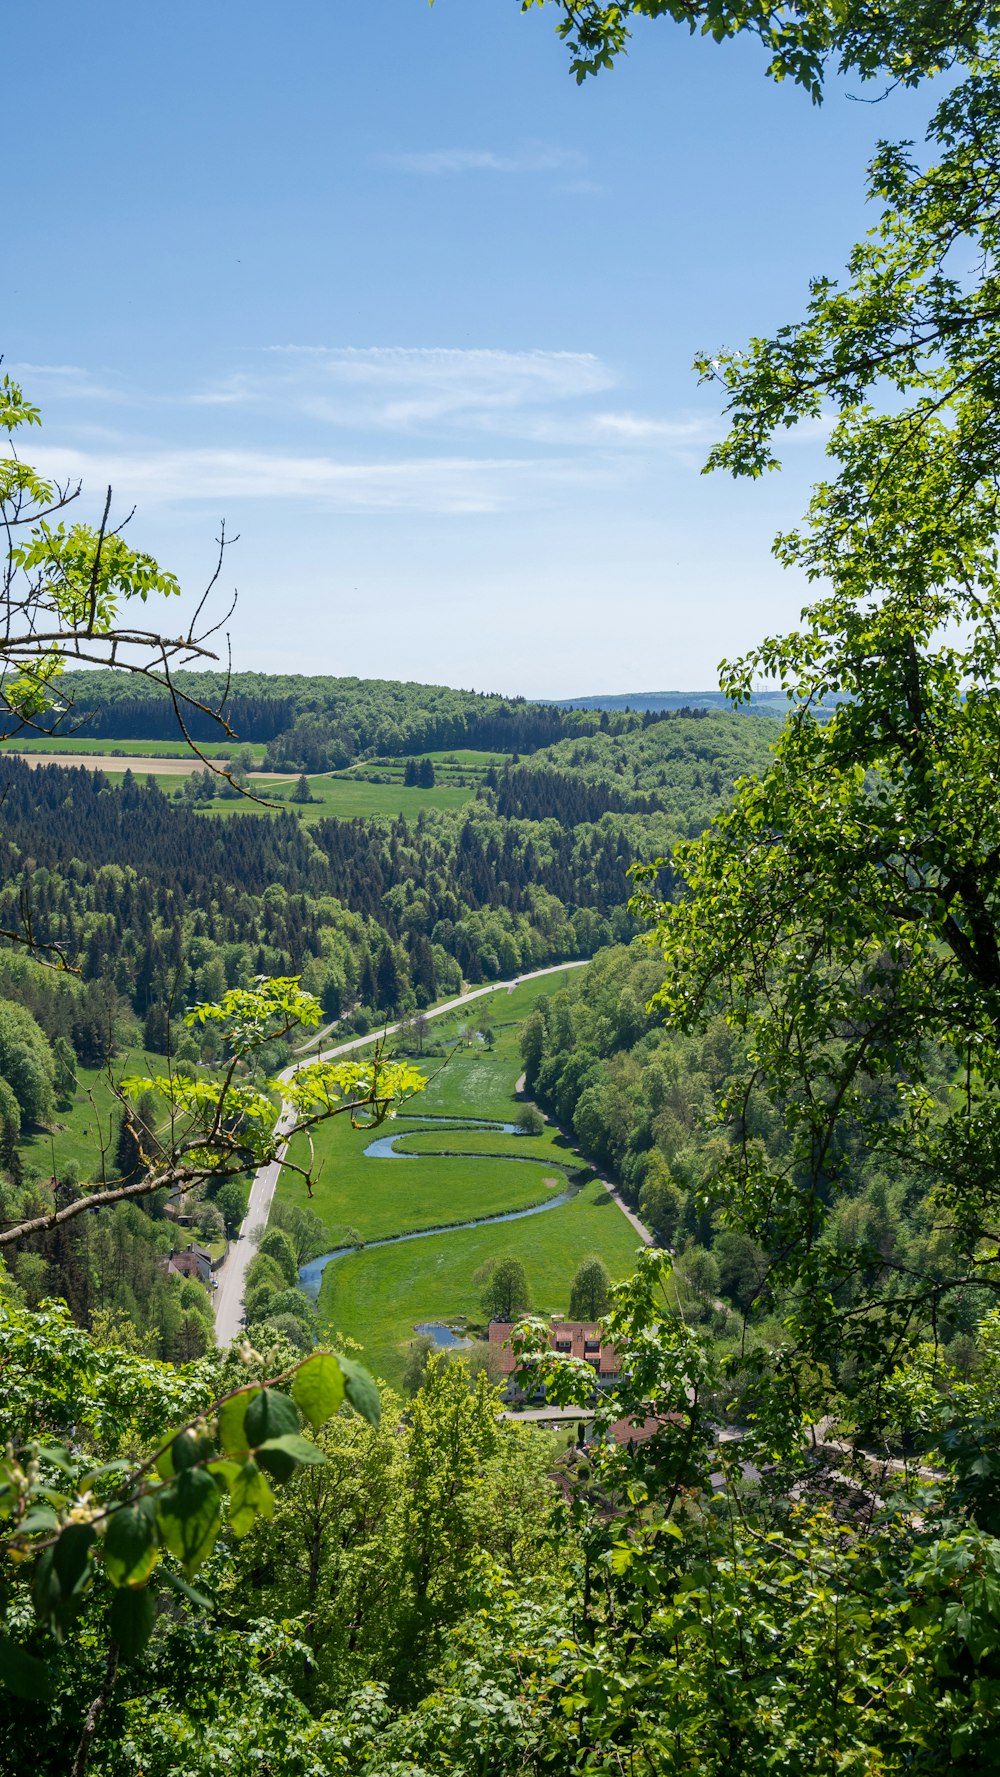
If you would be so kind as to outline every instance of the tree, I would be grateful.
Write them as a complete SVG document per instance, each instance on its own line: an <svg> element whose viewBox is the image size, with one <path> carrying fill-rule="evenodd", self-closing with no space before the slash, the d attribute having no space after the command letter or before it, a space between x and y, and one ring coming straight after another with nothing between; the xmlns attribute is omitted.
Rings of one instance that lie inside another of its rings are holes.
<svg viewBox="0 0 1000 1777"><path fill-rule="evenodd" d="M26 1008L14 1002L3 1000L0 1004L0 1075L10 1087L18 1103L23 1121L43 1124L51 1117L54 1105L55 1063L51 1047L36 1020Z"/></svg>
<svg viewBox="0 0 1000 1777"><path fill-rule="evenodd" d="M701 366L727 390L732 429L709 462L751 476L773 464L775 431L832 411L829 478L816 489L804 527L777 540L777 558L827 587L792 635L770 638L723 671L722 688L739 703L764 676L784 683L791 709L770 771L741 785L732 808L674 859L690 894L673 908L646 892L635 903L653 917L668 969L659 1005L688 1030L721 1005L749 1060L725 1093L732 1150L721 1192L729 1219L771 1259L769 1285L787 1293L798 1338L817 1360L851 1362L865 1396L907 1339L921 1338L957 1291L993 1286L994 1156L1000 1149L1000 820L993 788L1000 703L997 447L1000 419L994 371L1000 336L993 271L1000 235L992 184L1000 143L1000 89L978 11L973 27L984 55L938 105L928 132L935 163L921 169L906 145L882 144L870 172L881 221L851 255L847 288L816 280L805 321ZM904 1259L827 1235L830 1207L849 1186L857 1152L926 1182L939 1237ZM758 1091L776 1101L788 1136L782 1154L764 1154L742 1111ZM888 409L875 404L884 382L894 390ZM879 1310L859 1313L858 1292Z"/></svg>
<svg viewBox="0 0 1000 1777"><path fill-rule="evenodd" d="M308 777L303 771L296 781L291 793L291 801L300 804L309 804L314 801Z"/></svg>
<svg viewBox="0 0 1000 1777"><path fill-rule="evenodd" d="M52 1048L55 1068L54 1085L57 1102L61 1110L67 1108L72 1104L77 1088L76 1056L71 1044L64 1035L54 1038Z"/></svg>
<svg viewBox="0 0 1000 1777"><path fill-rule="evenodd" d="M113 1678L119 1655L127 1662L140 1657L154 1627L156 1594L162 1581L172 1585L171 1570L161 1567L162 1554L174 1556L185 1577L173 1592L201 1604L189 1583L210 1555L222 1528L221 1497L229 1496L228 1532L238 1538L274 1509L272 1486L287 1482L301 1466L322 1467L325 1453L303 1430L319 1431L345 1399L371 1424L379 1423L380 1401L373 1380L352 1360L322 1351L261 1382L241 1378L216 1399L205 1375L187 1390L186 1410L177 1413L186 1385L171 1388L160 1367L113 1350L100 1351L57 1309L40 1316L2 1305L0 1316L7 1424L11 1436L2 1472L6 1568L33 1561L33 1600L39 1627L61 1641L89 1593L100 1598L109 1614L96 1617L109 1641L109 1677ZM80 1447L80 1427L103 1415L124 1434L142 1411L154 1447L146 1458L94 1471L92 1457ZM52 1676L36 1652L14 1651L4 1635L0 1684L38 1705L51 1695ZM43 1466L36 1445L22 1438L42 1418L47 1433ZM181 1283L196 1321L207 1299L197 1286ZM164 1430L175 1413L182 1421L178 1430ZM87 1729L76 1768L84 1769ZM104 1711L107 1694L91 1710ZM71 1441L57 1445L58 1430Z"/></svg>
<svg viewBox="0 0 1000 1777"><path fill-rule="evenodd" d="M639 1202L640 1215L656 1235L658 1244L667 1247L672 1245L679 1220L684 1208L684 1196L673 1179L663 1155L656 1149L649 1156L642 1184Z"/></svg>
<svg viewBox="0 0 1000 1777"><path fill-rule="evenodd" d="M130 1077L114 1085L128 1124L147 1094L158 1094L170 1111L159 1155L149 1157L136 1178L85 1191L68 1203L30 1215L0 1230L0 1249L107 1204L128 1201L160 1191L181 1192L206 1181L224 1180L277 1160L307 1180L310 1173L283 1154L285 1143L279 1127L280 1100L292 1111L298 1128L306 1133L331 1117L348 1115L356 1126L380 1125L397 1104L422 1087L424 1079L409 1065L384 1059L380 1044L365 1061L319 1060L301 1064L289 1080L254 1082L256 1057L300 1025L319 1024L322 1012L314 996L302 992L297 978L262 979L251 989L230 989L219 1004L198 1004L184 1016L188 1027L221 1026L229 1060L216 1078L195 1079L180 1070L164 1075ZM20 1007L0 1002L0 1065L3 1061L5 1032L31 1036L32 1018ZM12 1048L24 1067L25 1049Z"/></svg>
<svg viewBox="0 0 1000 1777"><path fill-rule="evenodd" d="M545 1125L545 1120L542 1114L534 1104L528 1104L521 1109L517 1117L517 1128L523 1134L530 1137L536 1137L544 1133Z"/></svg>
<svg viewBox="0 0 1000 1777"><path fill-rule="evenodd" d="M0 1076L0 1162L7 1169L13 1164L21 1129L21 1114L19 1102L8 1082Z"/></svg>
<svg viewBox="0 0 1000 1777"><path fill-rule="evenodd" d="M605 1315L611 1303L611 1282L606 1266L599 1255L591 1255L580 1262L571 1287L569 1317L574 1320L597 1321Z"/></svg>
<svg viewBox="0 0 1000 1777"><path fill-rule="evenodd" d="M235 1178L223 1181L216 1194L214 1200L223 1219L226 1235L232 1239L241 1227L246 1207L245 1192Z"/></svg>
<svg viewBox="0 0 1000 1777"><path fill-rule="evenodd" d="M509 1322L528 1309L530 1299L526 1274L522 1262L510 1255L499 1260L492 1269L484 1287L481 1299L484 1313L488 1319Z"/></svg>
<svg viewBox="0 0 1000 1777"><path fill-rule="evenodd" d="M81 496L80 484L58 484L39 475L13 448L13 435L39 423L40 415L16 382L6 375L0 378L0 429L10 442L9 454L0 456L0 518L8 544L0 581L0 662L4 686L0 701L0 738L31 730L49 733L66 724L73 701L59 690L67 663L104 667L145 679L168 696L182 733L194 748L186 723L195 712L218 721L221 733L232 734L222 707L216 708L176 683L176 668L217 658L210 644L220 625L203 621L207 591L187 625L177 625L172 636L139 625L132 614L135 603L180 596L179 582L147 553L132 548L111 513L112 493L108 488L98 526L79 522L66 525L61 515ZM26 909L22 929L6 934L19 941L31 941L30 910ZM218 560L208 591L218 579L226 546L224 529L220 535Z"/></svg>
<svg viewBox="0 0 1000 1777"><path fill-rule="evenodd" d="M278 1266L285 1284L292 1287L297 1284L299 1267L298 1260L294 1246L287 1232L277 1226L268 1228L261 1241L258 1249L259 1253L274 1259Z"/></svg>
<svg viewBox="0 0 1000 1777"><path fill-rule="evenodd" d="M757 38L770 58L768 73L778 80L790 79L805 87L815 101L821 99L826 66L867 79L889 78L894 84L911 85L981 51L998 22L996 7L987 0L894 0L874 12L863 0L797 0L794 5L775 4L775 0L614 0L521 0L521 10L554 4L563 15L558 31L571 50L571 67L578 83L608 67L628 48L631 20L667 18L722 41L745 32Z"/></svg>

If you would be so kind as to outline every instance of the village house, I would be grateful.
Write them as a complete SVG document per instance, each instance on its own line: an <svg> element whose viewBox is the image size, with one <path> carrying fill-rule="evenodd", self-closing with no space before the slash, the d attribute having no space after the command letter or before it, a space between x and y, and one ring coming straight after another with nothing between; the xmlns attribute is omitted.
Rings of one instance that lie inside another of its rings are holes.
<svg viewBox="0 0 1000 1777"><path fill-rule="evenodd" d="M209 1287L217 1287L213 1275L212 1254L195 1243L190 1243L186 1248L170 1257L166 1265L167 1272L194 1278Z"/></svg>
<svg viewBox="0 0 1000 1777"><path fill-rule="evenodd" d="M596 1323L565 1320L558 1318L550 1322L549 1333L550 1346L556 1352L579 1359L593 1367L597 1388L607 1387L618 1381L620 1374L620 1365L614 1346L602 1340ZM521 1403L527 1398L512 1377L517 1363L510 1342L512 1323L494 1320L489 1324L488 1337L490 1346L496 1355L499 1372L504 1381L506 1398L513 1403Z"/></svg>

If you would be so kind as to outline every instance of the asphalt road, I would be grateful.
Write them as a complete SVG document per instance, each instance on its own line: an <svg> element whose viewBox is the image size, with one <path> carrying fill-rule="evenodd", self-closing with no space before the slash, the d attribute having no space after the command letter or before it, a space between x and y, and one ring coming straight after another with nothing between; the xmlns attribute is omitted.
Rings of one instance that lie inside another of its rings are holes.
<svg viewBox="0 0 1000 1777"><path fill-rule="evenodd" d="M246 1271L257 1249L257 1240L265 1229L289 1139L294 1129L294 1111L284 1103L277 1127L277 1135L285 1137L274 1162L259 1169L254 1179L243 1224L218 1272L214 1306L216 1339L218 1346L225 1346L241 1332L243 1319L243 1300ZM426 1012L427 1019L443 1015L494 993L509 992L522 983L586 965L585 960L557 964L523 974L510 980L473 989ZM300 1067L349 1053L397 1032L401 1024L397 1021L374 1032L354 1038L292 1064L278 1078L285 1081Z"/></svg>

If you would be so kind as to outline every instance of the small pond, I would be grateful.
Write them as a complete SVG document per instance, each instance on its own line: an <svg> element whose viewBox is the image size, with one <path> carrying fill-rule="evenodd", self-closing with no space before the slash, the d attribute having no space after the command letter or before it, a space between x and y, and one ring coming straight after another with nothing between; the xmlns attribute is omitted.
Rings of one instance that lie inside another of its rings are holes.
<svg viewBox="0 0 1000 1777"><path fill-rule="evenodd" d="M436 1322L416 1323L414 1330L417 1334L431 1337L437 1347L444 1349L470 1349L474 1342L472 1339L457 1332L445 1323Z"/></svg>

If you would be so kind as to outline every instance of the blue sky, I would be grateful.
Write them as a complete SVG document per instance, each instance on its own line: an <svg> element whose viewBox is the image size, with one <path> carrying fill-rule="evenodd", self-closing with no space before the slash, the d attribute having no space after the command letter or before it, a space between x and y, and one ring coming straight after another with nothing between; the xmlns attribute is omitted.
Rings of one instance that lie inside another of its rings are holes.
<svg viewBox="0 0 1000 1777"><path fill-rule="evenodd" d="M920 135L928 98L898 95L873 108L835 90L819 110L799 90L769 84L752 43L718 47L665 23L640 30L627 63L579 89L549 10L521 16L516 0L294 0L177 0L170 6L52 0L5 17L7 162L16 161L0 347L44 413L29 456L52 473L81 475L94 502L110 479L119 509L138 506L131 534L198 591L209 568L220 517L240 538L223 576L241 594L231 633L236 666L419 679L536 695L711 686L719 658L796 619L804 589L769 558L772 532L796 520L822 461L820 437L791 442L783 474L749 486L699 472L718 425L716 396L694 384L694 351L735 345L800 313L809 275L836 271L864 225L863 168L878 135Z"/></svg>

